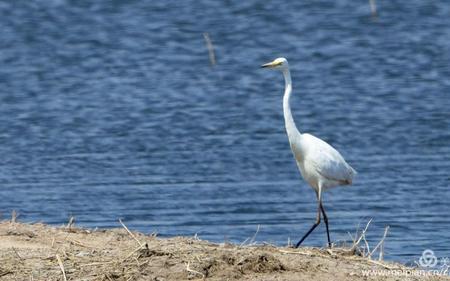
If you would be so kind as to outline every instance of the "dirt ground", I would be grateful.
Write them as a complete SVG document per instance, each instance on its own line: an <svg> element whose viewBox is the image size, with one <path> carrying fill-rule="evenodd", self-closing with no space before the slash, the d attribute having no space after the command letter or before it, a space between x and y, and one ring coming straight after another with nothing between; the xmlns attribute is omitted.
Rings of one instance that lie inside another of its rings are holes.
<svg viewBox="0 0 450 281"><path fill-rule="evenodd" d="M342 249L326 249L306 248L296 249L263 245L240 246L225 243L216 244L194 238L179 237L162 240L154 235L146 235L134 232L130 233L125 227L108 230L93 230L70 227L54 227L42 224L25 224L6 221L0 223L0 281L9 280L86 280L124 281L139 280L239 280L425 280L450 280L445 277L407 277L398 275L399 272L414 272L410 269L398 264L374 261L354 255ZM377 270L388 276L378 276L365 270Z"/></svg>

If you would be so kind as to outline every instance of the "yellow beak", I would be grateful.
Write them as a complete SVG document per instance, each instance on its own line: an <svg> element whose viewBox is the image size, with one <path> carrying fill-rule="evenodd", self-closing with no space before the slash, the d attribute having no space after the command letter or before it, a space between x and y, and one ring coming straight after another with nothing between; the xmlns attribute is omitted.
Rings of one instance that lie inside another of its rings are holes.
<svg viewBox="0 0 450 281"><path fill-rule="evenodd" d="M281 62L277 62L273 61L274 62L267 63L262 65L261 67L264 68L269 68L277 66L281 64Z"/></svg>

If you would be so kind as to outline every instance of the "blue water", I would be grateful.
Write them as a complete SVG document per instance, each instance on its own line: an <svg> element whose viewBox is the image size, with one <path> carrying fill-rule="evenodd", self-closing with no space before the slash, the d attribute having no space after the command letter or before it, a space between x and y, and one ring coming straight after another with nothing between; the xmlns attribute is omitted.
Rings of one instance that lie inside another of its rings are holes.
<svg viewBox="0 0 450 281"><path fill-rule="evenodd" d="M372 18L367 1L181 1L33 1L0 1L0 210L5 220L12 210L17 210L22 221L39 221L59 225L75 215L78 224L89 227L118 227L117 219L121 217L130 228L148 233L156 231L162 236L198 234L203 240L242 242L260 229L256 240L285 245L289 239L297 241L314 222L316 207L314 193L300 178L285 135L282 111L283 80L280 73L261 70L259 65L280 56L289 58L294 82L293 110L298 127L331 143L359 173L352 187L335 188L324 196L333 240L349 240L348 233L374 218L367 237L374 244L381 238L385 226L390 226L385 253L388 259L409 262L417 260L424 249L433 249L438 257L450 257L450 220L448 213L450 194L450 5L445 1L378 1L378 18ZM203 32L208 32L214 45L218 65L210 67ZM327 243L322 225L306 241L306 245L323 246Z"/></svg>

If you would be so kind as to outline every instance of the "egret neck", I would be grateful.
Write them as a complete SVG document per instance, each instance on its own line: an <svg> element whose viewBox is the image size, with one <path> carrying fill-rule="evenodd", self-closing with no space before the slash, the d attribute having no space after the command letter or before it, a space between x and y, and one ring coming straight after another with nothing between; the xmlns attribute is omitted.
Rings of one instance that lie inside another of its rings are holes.
<svg viewBox="0 0 450 281"><path fill-rule="evenodd" d="M301 135L297 128L293 119L290 106L290 101L292 90L292 84L290 72L288 68L284 68L282 72L285 80L285 90L283 100L283 108L285 123L285 125L289 140L290 140L297 135Z"/></svg>

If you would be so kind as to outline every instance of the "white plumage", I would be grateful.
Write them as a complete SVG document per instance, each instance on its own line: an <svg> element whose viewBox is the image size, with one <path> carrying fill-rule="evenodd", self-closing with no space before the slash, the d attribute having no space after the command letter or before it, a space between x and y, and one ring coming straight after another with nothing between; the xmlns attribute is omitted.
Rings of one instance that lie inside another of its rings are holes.
<svg viewBox="0 0 450 281"><path fill-rule="evenodd" d="M331 247L328 224L328 220L322 202L322 192L328 189L336 186L352 184L353 178L356 172L344 159L339 152L326 142L310 134L304 133L300 133L296 126L292 116L290 105L290 99L292 91L292 83L288 63L285 58L276 58L273 62L265 64L261 67L277 69L282 71L285 81L285 91L283 99L283 109L287 134L291 148L299 169L302 176L316 192L318 203L318 210L316 222L297 244L297 248L315 228L320 222L321 212L322 212L326 226L328 242Z"/></svg>
<svg viewBox="0 0 450 281"><path fill-rule="evenodd" d="M329 188L341 185L351 184L355 171L343 158L340 153L327 143L320 139L312 135L306 133L301 135L298 142L294 143L291 142L291 146L298 165L303 177L312 180L307 180L310 185L318 191L321 187L323 191Z"/></svg>

